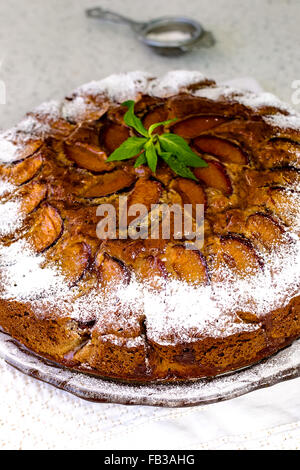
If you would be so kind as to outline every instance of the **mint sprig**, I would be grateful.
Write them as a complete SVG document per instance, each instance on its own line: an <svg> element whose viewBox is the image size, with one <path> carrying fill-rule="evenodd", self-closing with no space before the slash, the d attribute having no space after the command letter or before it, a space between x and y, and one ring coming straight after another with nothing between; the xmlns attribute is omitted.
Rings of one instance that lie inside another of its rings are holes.
<svg viewBox="0 0 300 470"><path fill-rule="evenodd" d="M128 110L124 116L124 121L129 127L133 127L137 132L145 137L148 137L148 132L145 128L141 121L134 113L134 109L135 103L132 99L123 103L122 102L122 106L127 106Z"/></svg>
<svg viewBox="0 0 300 470"><path fill-rule="evenodd" d="M148 141L148 138L134 137L130 137L120 145L110 156L106 161L119 161L129 159L134 157L140 153L144 148Z"/></svg>
<svg viewBox="0 0 300 470"><path fill-rule="evenodd" d="M130 100L121 104L129 109L124 116L124 122L130 127L143 137L130 137L117 148L109 157L106 161L118 161L130 159L137 156L134 167L147 164L154 174L156 171L157 165L160 157L177 175L198 181L189 167L208 167L207 163L196 154L192 150L184 139L176 134L169 133L165 133L161 135L153 134L154 130L158 127L167 125L177 120L175 119L159 122L151 125L147 131L144 126L141 120L134 113L134 108L135 102Z"/></svg>
<svg viewBox="0 0 300 470"><path fill-rule="evenodd" d="M190 169L173 155L169 152L161 152L161 157L176 174L182 177L192 179L196 181L198 181L197 179Z"/></svg>

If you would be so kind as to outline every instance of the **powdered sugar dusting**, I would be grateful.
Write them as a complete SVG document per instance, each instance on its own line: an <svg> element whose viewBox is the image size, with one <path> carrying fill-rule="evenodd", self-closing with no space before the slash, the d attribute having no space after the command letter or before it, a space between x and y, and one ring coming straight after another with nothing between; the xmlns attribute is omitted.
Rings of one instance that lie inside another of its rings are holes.
<svg viewBox="0 0 300 470"><path fill-rule="evenodd" d="M194 96L205 98L215 101L222 99L233 99L234 95L236 95L237 91L236 89L229 86L214 86L210 87L205 87L195 91L193 93Z"/></svg>
<svg viewBox="0 0 300 470"><path fill-rule="evenodd" d="M214 299L212 287L194 287L174 281L169 283L164 291L157 295L153 293L147 293L145 301L145 310L146 318L147 336L157 343L167 345L179 343L189 343L205 336L218 337L225 337L243 331L253 331L258 329L258 325L244 324L239 322L237 316L231 312L222 311Z"/></svg>
<svg viewBox="0 0 300 470"><path fill-rule="evenodd" d="M282 112L295 113L291 107L284 103L274 95L266 92L256 93L246 90L238 90L230 86L225 85L223 86L213 86L202 88L193 92L193 95L199 97L206 98L214 101L223 100L239 103L256 111L265 107L272 107L280 109ZM285 116L280 113L275 115L277 119L282 118L283 127L287 127L285 123L290 119L293 121L295 116ZM298 118L298 126L295 120L293 128L299 129L299 116ZM271 118L272 122L272 115L267 118Z"/></svg>
<svg viewBox="0 0 300 470"><path fill-rule="evenodd" d="M206 78L201 72L179 70L170 72L161 78L154 79L150 74L138 71L112 75L100 81L93 81L78 88L75 92L71 100L65 101L62 111L64 117L74 121L77 121L84 118L86 110L90 106L89 97L103 97L103 100L109 100L116 103L121 103L127 100L136 100L139 95L148 94L153 96L162 97L170 96L187 89L190 85L204 81Z"/></svg>
<svg viewBox="0 0 300 470"><path fill-rule="evenodd" d="M121 103L126 100L136 100L139 94L147 94L159 97L165 97L170 96L187 89L190 85L205 81L206 77L202 73L194 71L189 71L180 70L169 72L161 78L153 79L152 75L142 72L133 72L115 75L112 75L100 81L93 81L76 89L74 98L70 101L65 103L63 109L63 114L74 119L83 114L87 105L85 97L89 96L101 96L117 103Z"/></svg>
<svg viewBox="0 0 300 470"><path fill-rule="evenodd" d="M135 100L139 93L143 93L146 91L148 83L151 77L149 74L137 71L121 74L115 74L99 81L93 81L81 87L77 90L79 94L100 95L105 95L112 101L120 103L129 99Z"/></svg>
<svg viewBox="0 0 300 470"><path fill-rule="evenodd" d="M22 158L22 152L24 149L24 145L30 140L37 140L37 138L45 138L49 133L51 129L50 122L57 119L61 116L59 102L55 101L45 102L31 113L24 117L18 124L18 125L7 131L0 134L0 163L12 163Z"/></svg>
<svg viewBox="0 0 300 470"><path fill-rule="evenodd" d="M264 92L264 93L257 94L250 92L243 92L237 99L237 101L245 106L249 107L255 110L259 110L260 108L267 107L274 107L286 112L290 110L289 106L284 103L271 93Z"/></svg>
<svg viewBox="0 0 300 470"><path fill-rule="evenodd" d="M103 335L102 340L104 342L108 342L120 347L126 346L128 348L135 348L140 346L144 346L144 342L145 342L144 338L140 336L133 338L127 338L119 337L115 335L111 334L107 335Z"/></svg>
<svg viewBox="0 0 300 470"><path fill-rule="evenodd" d="M62 115L75 121L83 116L88 106L86 99L87 96L102 97L117 103L121 103L126 100L133 99L137 99L139 94L147 94L154 96L163 98L171 96L183 91L187 91L190 86L201 82L205 83L209 78L197 71L175 70L167 73L162 77L154 79L151 75L143 72L132 72L110 76L100 81L93 81L80 87L75 91L73 99L64 103L62 110ZM280 100L274 95L270 93L257 93L247 90L239 90L231 86L225 85L213 85L189 91L192 95L209 99L214 101L223 100L235 102L239 103L254 110L258 110L265 107L275 107L279 109L284 113L288 113L290 115L285 115L281 113L264 117L269 124L285 128L299 129L299 116L295 114L292 108Z"/></svg>
<svg viewBox="0 0 300 470"><path fill-rule="evenodd" d="M77 120L84 119L85 113L87 108L87 104L85 98L82 96L76 96L70 101L68 101L64 104L62 112L64 118L76 122Z"/></svg>
<svg viewBox="0 0 300 470"><path fill-rule="evenodd" d="M300 117L298 114L290 115L286 115L278 114L279 113L272 115L264 116L264 120L269 124L283 129L288 129L299 130L300 128Z"/></svg>
<svg viewBox="0 0 300 470"><path fill-rule="evenodd" d="M20 239L9 246L2 246L0 249L0 262L2 273L2 277L5 281L5 298L13 298L20 301L33 301L37 299L42 295L46 295L50 297L57 294L61 297L61 292L58 293L59 286L63 286L65 282L56 269L49 267L41 267L44 260L43 256L34 254L30 245L24 240Z"/></svg>
<svg viewBox="0 0 300 470"><path fill-rule="evenodd" d="M162 77L155 80L149 84L149 88L147 91L150 95L155 96L162 97L166 97L174 95L180 91L183 91L193 84L199 83L204 81L208 79L201 73L196 71L176 70L178 71L171 71Z"/></svg>
<svg viewBox="0 0 300 470"><path fill-rule="evenodd" d="M7 132L0 135L0 163L10 163L18 159L21 150L21 146L18 145L14 143L12 139L14 134L10 131Z"/></svg>
<svg viewBox="0 0 300 470"><path fill-rule="evenodd" d="M39 106L34 109L32 113L28 114L17 126L16 130L24 134L30 134L39 137L44 137L48 135L51 129L50 123L60 118L61 116L60 107L60 103L56 101L52 100L53 101L46 102Z"/></svg>
<svg viewBox="0 0 300 470"><path fill-rule="evenodd" d="M0 205L0 235L3 236L9 235L13 233L22 226L23 218L20 208L20 202L16 201L8 201Z"/></svg>
<svg viewBox="0 0 300 470"><path fill-rule="evenodd" d="M5 180L1 180L0 183L0 197L5 196L13 192L16 188L17 187L10 182Z"/></svg>
<svg viewBox="0 0 300 470"><path fill-rule="evenodd" d="M35 108L33 112L41 116L45 116L47 115L51 116L51 118L55 119L59 119L61 116L61 104L59 101L55 100L49 100L51 101L45 102Z"/></svg>

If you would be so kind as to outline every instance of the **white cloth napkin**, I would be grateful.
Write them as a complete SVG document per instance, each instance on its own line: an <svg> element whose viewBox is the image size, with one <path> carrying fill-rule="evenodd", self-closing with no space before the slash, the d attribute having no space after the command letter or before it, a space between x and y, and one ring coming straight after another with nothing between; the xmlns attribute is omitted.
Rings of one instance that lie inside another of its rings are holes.
<svg viewBox="0 0 300 470"><path fill-rule="evenodd" d="M300 449L300 378L265 389L228 401L212 405L174 409L90 403L28 377L6 365L0 363L0 449L9 449L147 449Z"/></svg>
<svg viewBox="0 0 300 470"><path fill-rule="evenodd" d="M116 449L120 450L141 449L294 449L300 449L300 378L296 379L228 401L212 405L173 409L109 404L96 404L87 402L28 377L0 361L0 449ZM228 84L255 91L261 91L259 84L251 78L231 80Z"/></svg>

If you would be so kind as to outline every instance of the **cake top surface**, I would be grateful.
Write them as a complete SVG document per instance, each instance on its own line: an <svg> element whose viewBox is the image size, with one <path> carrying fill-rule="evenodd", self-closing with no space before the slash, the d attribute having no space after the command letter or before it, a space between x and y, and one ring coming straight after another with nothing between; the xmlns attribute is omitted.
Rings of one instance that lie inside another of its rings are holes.
<svg viewBox="0 0 300 470"><path fill-rule="evenodd" d="M0 134L0 227L1 297L30 304L38 315L63 315L85 323L93 321L98 329L118 343L125 341L130 347L144 342L144 335L162 344L184 343L203 336L221 337L244 331L255 331L266 314L286 303L299 292L299 192L300 116L269 93L256 94L218 85L198 72L173 71L160 78L139 72L116 75L80 87L62 102L45 103L30 113L14 128ZM203 248L187 249L186 239L177 240L172 233L171 240L100 240L95 232L99 221L96 211L103 203L119 208L119 195L125 195L131 201L149 204L201 204L205 205L204 242ZM137 111L145 126L171 118L178 120L164 129L186 139L195 152L207 162L208 170L195 170L198 182L179 177L163 164L155 176L144 166L135 169L128 161L106 163L107 156L133 133L124 124L121 102L134 99Z"/></svg>

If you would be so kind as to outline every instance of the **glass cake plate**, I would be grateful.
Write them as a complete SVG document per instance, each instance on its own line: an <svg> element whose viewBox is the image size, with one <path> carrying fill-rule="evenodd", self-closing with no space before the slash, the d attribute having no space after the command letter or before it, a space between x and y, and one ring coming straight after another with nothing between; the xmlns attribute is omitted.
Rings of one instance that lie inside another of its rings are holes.
<svg viewBox="0 0 300 470"><path fill-rule="evenodd" d="M7 363L26 374L86 400L102 403L114 403L132 405L145 405L171 407L191 406L209 404L234 398L258 389L300 376L300 338L289 346L269 358L247 368L241 369L232 373L221 375L214 378L206 378L182 383L166 384L161 383L141 385L121 383L74 371L64 368L54 363L38 357L20 345L9 336L0 331L0 355Z"/></svg>

